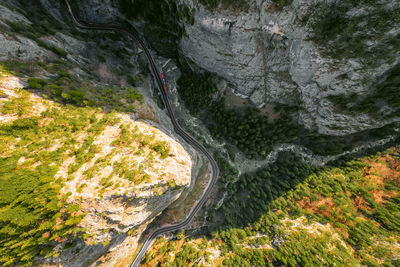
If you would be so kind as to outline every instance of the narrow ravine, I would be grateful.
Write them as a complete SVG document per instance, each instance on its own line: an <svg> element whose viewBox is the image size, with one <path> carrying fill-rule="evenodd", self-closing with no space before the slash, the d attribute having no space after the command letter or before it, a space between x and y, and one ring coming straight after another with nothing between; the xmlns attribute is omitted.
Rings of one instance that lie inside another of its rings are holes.
<svg viewBox="0 0 400 267"><path fill-rule="evenodd" d="M114 25L105 25L80 22L73 14L68 2L66 0L67 5L75 23L82 28L88 29L114 31L126 34L139 43L145 53L149 63L151 71L158 87L163 101L175 130L182 138L207 157L211 164L212 170L212 177L201 198L195 205L187 216L185 220L178 224L160 228L153 232L145 241L131 266L138 266L147 249L151 244L154 239L163 234L180 229L187 226L208 198L218 177L219 171L218 167L212 156L201 143L196 141L196 139L200 140L207 145L220 152L221 155L228 154L225 148L225 143L213 138L201 120L191 115L187 109L180 102L176 85L176 79L178 76L174 75L169 81L169 93L163 90L163 83L160 78L160 74L152 56L145 45L135 34ZM351 150L336 155L326 156L316 155L310 150L302 146L294 144L276 144L268 154L264 160L249 160L241 153L237 153L235 160L227 159L229 163L239 171L239 176L243 173L251 172L257 169L274 163L281 152L290 152L297 156L305 163L319 167L324 165L343 156L358 153L370 148L381 146L395 139L398 136L389 136L389 137L366 144L361 145ZM176 63L169 59L161 63L162 68L167 68L166 73L173 72L177 69ZM218 202L216 208L220 207L223 203L227 195L225 191ZM184 129L189 130L190 134L186 133L178 124L184 124ZM179 115L175 119L175 114ZM399 133L399 128L395 130ZM168 70L167 65L171 66Z"/></svg>
<svg viewBox="0 0 400 267"><path fill-rule="evenodd" d="M303 162L315 167L321 167L344 156L358 154L364 151L378 147L383 146L396 139L399 135L392 135L382 139L366 143L347 151L334 155L319 155L307 148L298 144L288 143L275 144L272 149L263 160L249 160L241 151L236 151L235 160L230 159L225 146L225 142L214 138L204 124L199 118L192 115L182 102L178 93L176 81L179 77L179 73L175 71L177 68L176 63L172 60L159 59L159 62L167 62L164 66L168 65L167 72L174 73L169 75L170 95L171 103L179 120L181 121L185 128L191 132L197 139L201 139L206 144L211 147L216 151L220 152L220 155L226 155L225 159L235 168L238 170L238 177L242 174L255 171L260 168L273 164L277 159L280 152L291 152ZM217 209L223 205L225 199L228 195L225 191L219 198L215 207ZM395 132L400 134L400 128L395 128ZM226 188L230 181L223 186Z"/></svg>
<svg viewBox="0 0 400 267"><path fill-rule="evenodd" d="M159 235L178 230L188 225L207 200L215 185L219 176L219 168L211 153L199 142L189 134L182 129L176 118L168 97L168 93L166 89L166 85L162 78L153 58L143 41L138 37L136 33L125 29L117 25L91 23L80 21L74 14L68 0L65 0L66 6L74 23L82 29L91 30L112 31L129 36L132 40L137 42L144 51L149 64L151 73L156 81L158 89L165 107L175 131L178 135L207 158L211 167L211 177L200 199L197 201L184 220L178 224L165 226L158 229L151 233L149 237L146 239L135 258L131 266L139 266L141 260L152 243Z"/></svg>

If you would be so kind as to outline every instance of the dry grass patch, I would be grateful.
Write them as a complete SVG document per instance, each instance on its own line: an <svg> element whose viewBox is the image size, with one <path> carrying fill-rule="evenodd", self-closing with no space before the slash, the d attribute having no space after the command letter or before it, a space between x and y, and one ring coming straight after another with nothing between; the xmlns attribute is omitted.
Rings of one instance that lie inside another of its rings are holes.
<svg viewBox="0 0 400 267"><path fill-rule="evenodd" d="M374 199L378 204L382 205L386 200L397 196L399 192L392 190L384 190L385 184L389 182L395 182L396 184L400 184L400 162L393 157L392 155L388 154L384 154L375 159L367 161L369 167L365 167L363 175L368 181L375 189L371 191L371 193Z"/></svg>
<svg viewBox="0 0 400 267"><path fill-rule="evenodd" d="M299 205L301 208L306 210L311 213L318 213L325 217L329 217L332 216L331 210L335 210L337 212L341 211L333 201L332 197L326 198L321 195L319 195L319 200L313 201L312 201L310 197L304 197L299 201Z"/></svg>

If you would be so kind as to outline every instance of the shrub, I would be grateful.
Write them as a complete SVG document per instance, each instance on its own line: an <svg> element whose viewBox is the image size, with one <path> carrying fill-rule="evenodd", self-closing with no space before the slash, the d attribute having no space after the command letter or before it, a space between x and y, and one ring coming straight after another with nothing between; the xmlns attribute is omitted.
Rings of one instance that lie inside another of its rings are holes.
<svg viewBox="0 0 400 267"><path fill-rule="evenodd" d="M128 79L128 83L132 85L132 86L136 86L136 82L140 79L139 78L130 74L127 79Z"/></svg>
<svg viewBox="0 0 400 267"><path fill-rule="evenodd" d="M45 86L47 82L45 80L38 78L30 78L28 81L28 86L33 89L37 89L38 90L43 88L43 86Z"/></svg>
<svg viewBox="0 0 400 267"><path fill-rule="evenodd" d="M116 70L117 74L120 76L124 75L123 74L123 72L122 68L118 67Z"/></svg>
<svg viewBox="0 0 400 267"><path fill-rule="evenodd" d="M162 158L166 158L169 154L170 148L168 144L169 143L164 142L156 144L154 145L152 145L149 147L161 155Z"/></svg>
<svg viewBox="0 0 400 267"><path fill-rule="evenodd" d="M278 9L281 9L286 6L290 5L293 1L294 0L271 0L277 5Z"/></svg>
<svg viewBox="0 0 400 267"><path fill-rule="evenodd" d="M32 129L38 126L38 118L34 117L30 117L28 118L24 118L13 121L11 128L15 130L25 130Z"/></svg>
<svg viewBox="0 0 400 267"><path fill-rule="evenodd" d="M50 47L50 50L54 52L56 54L63 57L65 57L69 54L63 49L58 47L51 46L53 47Z"/></svg>
<svg viewBox="0 0 400 267"><path fill-rule="evenodd" d="M135 101L136 100L142 101L143 100L143 96L139 93L138 93L132 88L130 88L129 91L129 93L125 96L127 99L129 103L131 103Z"/></svg>

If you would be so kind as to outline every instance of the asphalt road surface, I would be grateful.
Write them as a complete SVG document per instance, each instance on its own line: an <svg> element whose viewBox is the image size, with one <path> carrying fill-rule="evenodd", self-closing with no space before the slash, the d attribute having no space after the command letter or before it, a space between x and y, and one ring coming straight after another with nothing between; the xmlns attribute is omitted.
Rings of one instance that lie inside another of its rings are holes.
<svg viewBox="0 0 400 267"><path fill-rule="evenodd" d="M203 153L209 161L212 168L212 176L201 198L193 208L185 220L180 223L173 225L159 228L152 233L151 234L144 243L131 266L132 267L139 266L141 260L154 239L161 235L169 232L178 230L188 225L207 200L217 180L219 173L219 169L217 164L213 157L204 146L182 129L175 117L166 92L163 88L163 83L160 77L160 75L153 58L142 40L138 37L136 33L127 30L117 25L107 24L101 24L85 22L78 19L74 14L68 1L69 0L65 0L66 5L73 21L79 28L91 30L112 31L121 33L128 36L138 43L146 55L152 74L156 81L160 94L176 133L197 150Z"/></svg>

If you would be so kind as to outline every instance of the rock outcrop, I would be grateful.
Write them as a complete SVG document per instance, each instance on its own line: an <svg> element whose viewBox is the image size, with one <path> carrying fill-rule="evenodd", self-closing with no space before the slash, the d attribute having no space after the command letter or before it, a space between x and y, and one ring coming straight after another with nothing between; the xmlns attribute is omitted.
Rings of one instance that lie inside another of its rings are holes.
<svg viewBox="0 0 400 267"><path fill-rule="evenodd" d="M327 49L312 40L312 24L317 22L313 19L319 15L316 5L319 1L294 0L293 3L281 9L271 0L261 1L250 1L247 13L221 9L210 11L191 0L186 0L185 3L196 8L194 25L186 25L187 35L180 40L180 53L199 66L225 79L236 94L251 99L256 106L262 106L266 103L279 103L300 107L298 122L310 129L316 129L320 133L332 135L344 135L367 129L380 127L394 120L399 121L398 117L387 120L375 119L365 114L347 114L341 110L337 110L327 96L334 95L367 94L374 90L373 85L385 78L390 71L400 63L400 50L397 46L393 51L392 56L383 58L376 57L377 65L365 64L365 58L345 57L339 60L325 55L323 51ZM399 39L399 24L395 22L380 34L395 42ZM366 5L350 11L345 15L351 20L357 20L361 11L366 12L374 8ZM399 2L389 0L382 4L382 9L398 10ZM374 51L379 45L378 41L360 39L360 42L366 42L369 50ZM360 21L365 24L364 31L379 31L374 24Z"/></svg>

